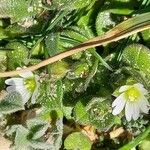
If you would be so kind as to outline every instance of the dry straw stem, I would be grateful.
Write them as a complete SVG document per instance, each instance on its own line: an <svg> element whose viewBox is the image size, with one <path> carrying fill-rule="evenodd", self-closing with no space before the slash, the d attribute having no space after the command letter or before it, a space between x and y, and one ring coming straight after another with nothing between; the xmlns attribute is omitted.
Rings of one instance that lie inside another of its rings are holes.
<svg viewBox="0 0 150 150"><path fill-rule="evenodd" d="M113 139L120 136L123 132L124 134L124 130L123 127L121 127L117 129L112 131L109 133L110 137L110 139Z"/></svg>
<svg viewBox="0 0 150 150"><path fill-rule="evenodd" d="M12 143L10 143L12 142L6 139L0 135L0 150L11 150L10 147Z"/></svg>
<svg viewBox="0 0 150 150"><path fill-rule="evenodd" d="M11 71L0 73L0 77L10 77L15 76L21 73L23 73L27 71L34 71L49 64L51 64L62 59L77 53L88 49L94 47L110 43L122 39L138 32L143 31L150 28L150 24L149 20L147 21L144 20L139 22L140 18L136 17L134 17L123 22L118 25L111 30L106 33L105 35L96 37L87 41L64 52L47 59L35 65L28 67L24 69L13 71ZM144 17L144 15L142 16L141 14L141 17Z"/></svg>

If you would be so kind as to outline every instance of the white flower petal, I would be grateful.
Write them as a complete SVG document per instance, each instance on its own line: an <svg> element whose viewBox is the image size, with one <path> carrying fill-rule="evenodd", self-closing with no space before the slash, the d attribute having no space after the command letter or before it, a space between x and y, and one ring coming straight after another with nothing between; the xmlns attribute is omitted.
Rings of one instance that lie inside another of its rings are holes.
<svg viewBox="0 0 150 150"><path fill-rule="evenodd" d="M132 86L134 86L142 88L144 88L143 84L139 83L137 83Z"/></svg>
<svg viewBox="0 0 150 150"><path fill-rule="evenodd" d="M32 94L32 102L36 103L35 102L35 101L38 95L38 90L39 84L38 82L39 76L35 75L30 71L26 71L26 72L19 74L22 78L11 78L6 80L5 82L7 85L11 85L6 88L7 92L17 91L18 92L21 94L23 101L25 104L30 98ZM27 78L32 78L30 77L35 78L36 83L36 87L33 93L29 90L28 90L24 84L24 82L26 79ZM21 69L22 68L17 68L17 70ZM22 67L25 68L27 67Z"/></svg>
<svg viewBox="0 0 150 150"><path fill-rule="evenodd" d="M125 105L126 101L122 99L120 99L120 100L113 110L112 113L114 115L116 115L120 113L123 109Z"/></svg>
<svg viewBox="0 0 150 150"><path fill-rule="evenodd" d="M17 92L18 91L19 92L26 91L25 87L22 85L18 86L15 86Z"/></svg>
<svg viewBox="0 0 150 150"><path fill-rule="evenodd" d="M30 100L31 94L29 92L25 92L23 98L22 96L24 104L27 102L28 102L29 98Z"/></svg>
<svg viewBox="0 0 150 150"><path fill-rule="evenodd" d="M121 102L124 101L124 94L122 94L116 98L112 104L112 107L114 107L118 105L120 105Z"/></svg>
<svg viewBox="0 0 150 150"><path fill-rule="evenodd" d="M133 105L133 115L132 116L134 120L137 120L139 117L140 109L138 103L135 102Z"/></svg>
<svg viewBox="0 0 150 150"><path fill-rule="evenodd" d="M130 86L126 85L125 86L121 86L119 90L120 94L121 93L127 90Z"/></svg>
<svg viewBox="0 0 150 150"><path fill-rule="evenodd" d="M16 87L14 86L8 86L6 89L7 92L10 93L14 91L16 91Z"/></svg>
<svg viewBox="0 0 150 150"><path fill-rule="evenodd" d="M149 108L149 106L148 108L149 104L148 100L144 97L143 96L142 100L139 101L139 104L141 112L148 114Z"/></svg>
<svg viewBox="0 0 150 150"><path fill-rule="evenodd" d="M148 93L148 92L144 87L142 84L138 83L133 85L135 86L133 87L137 87L136 88L140 90L138 91L140 91L142 95L147 95Z"/></svg>
<svg viewBox="0 0 150 150"><path fill-rule="evenodd" d="M133 113L133 104L131 102L127 102L125 108L125 114L127 121L131 121Z"/></svg>
<svg viewBox="0 0 150 150"><path fill-rule="evenodd" d="M34 75L35 77L35 81L36 79L37 85L38 83L39 85L38 80L40 80L40 77L38 75Z"/></svg>
<svg viewBox="0 0 150 150"><path fill-rule="evenodd" d="M28 89L24 89L26 88L22 86L22 87L19 88L18 86L16 90L21 94L24 104L30 99L31 95L27 90Z"/></svg>
<svg viewBox="0 0 150 150"><path fill-rule="evenodd" d="M131 119L136 120L139 118L141 112L145 113L149 113L148 112L150 108L150 105L148 101L145 96L146 94L147 96L148 92L141 83L137 83L133 85L129 85L121 86L119 90L119 91L121 94L120 96L116 98L114 102L112 103L112 107L114 107L113 112L111 112L115 115L121 112L121 111L124 107L125 104L125 116L127 120L127 121L131 121ZM125 98L125 94L130 94L130 91L128 92L125 90L130 90L130 87L131 89L131 95L129 95L126 97ZM125 99L128 97L129 97L129 99ZM135 98L135 97L137 97L136 101ZM134 90L135 88L135 92L134 94ZM133 89L133 93L132 95L132 91ZM137 91L137 95L136 93Z"/></svg>
<svg viewBox="0 0 150 150"><path fill-rule="evenodd" d="M9 86L6 88L7 92L12 93L10 92L16 91L20 93L22 97L23 103L25 104L30 98L31 94L22 86Z"/></svg>
<svg viewBox="0 0 150 150"><path fill-rule="evenodd" d="M23 79L21 78L12 78L5 80L5 84L10 85L22 85L23 81Z"/></svg>
<svg viewBox="0 0 150 150"><path fill-rule="evenodd" d="M22 91L24 91L24 86L22 85L17 86L15 85L11 85L13 86L9 86L6 88L7 92L18 91L20 93Z"/></svg>
<svg viewBox="0 0 150 150"><path fill-rule="evenodd" d="M31 71L27 71L23 73L18 74L20 75L18 76L24 77L22 78L27 78L35 76L34 75ZM24 66L23 68L17 67L16 71L17 70L19 70L27 68L27 67Z"/></svg>
<svg viewBox="0 0 150 150"><path fill-rule="evenodd" d="M36 88L32 95L31 99L31 103L34 104L38 96L38 88Z"/></svg>
<svg viewBox="0 0 150 150"><path fill-rule="evenodd" d="M31 102L33 105L36 101L37 97L38 97L37 92L34 92L32 95L31 100Z"/></svg>
<svg viewBox="0 0 150 150"><path fill-rule="evenodd" d="M32 72L30 71L26 71L28 72L21 73L18 75L24 78L34 77L32 76L34 76Z"/></svg>

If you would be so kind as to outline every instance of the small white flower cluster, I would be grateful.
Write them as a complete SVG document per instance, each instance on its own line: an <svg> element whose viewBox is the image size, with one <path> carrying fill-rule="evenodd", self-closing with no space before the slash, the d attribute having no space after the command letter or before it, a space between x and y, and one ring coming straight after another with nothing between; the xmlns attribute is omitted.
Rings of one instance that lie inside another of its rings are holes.
<svg viewBox="0 0 150 150"><path fill-rule="evenodd" d="M141 112L142 113L148 114L150 107L150 105L146 97L146 96L148 93L148 91L144 88L142 84L138 83L135 84L131 85L125 85L120 87L119 91L120 95L116 98L112 104L113 109L112 114L114 115L118 115L125 107L125 116L127 120L127 121L136 120L139 118ZM26 72L18 75L22 77L11 78L6 80L5 83L10 86L6 87L7 92L17 91L22 95L23 103L25 104L31 97L31 103L34 103L38 96L38 90L39 86L38 79L39 78L38 76L33 74L30 70Z"/></svg>
<svg viewBox="0 0 150 150"><path fill-rule="evenodd" d="M119 90L120 95L116 98L112 104L113 109L112 114L114 115L118 115L124 108L125 106L125 116L127 120L127 121L136 120L139 118L141 112L142 113L148 114L149 109L150 109L148 100L147 100L146 96L148 93L148 91L144 88L142 84L138 83L135 83L137 84L121 86Z"/></svg>
<svg viewBox="0 0 150 150"><path fill-rule="evenodd" d="M39 77L38 76L33 74L31 71L27 71L27 72L19 74L20 77L12 78L5 80L5 82L8 86L9 85L6 89L8 93L15 91L19 92L21 94L23 101L24 105L31 97L31 103L35 103L36 98L37 100L38 94L38 90L39 86L38 79ZM18 68L16 69L20 69L22 68Z"/></svg>

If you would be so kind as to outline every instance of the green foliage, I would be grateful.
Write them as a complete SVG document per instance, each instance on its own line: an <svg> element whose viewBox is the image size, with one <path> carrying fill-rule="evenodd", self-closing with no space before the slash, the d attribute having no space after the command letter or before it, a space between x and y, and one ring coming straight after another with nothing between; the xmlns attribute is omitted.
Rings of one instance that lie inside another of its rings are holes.
<svg viewBox="0 0 150 150"><path fill-rule="evenodd" d="M123 124L124 125L125 125L128 131L131 132L132 132L133 135L136 136L145 131L146 127L144 126L149 122L147 120L143 120L143 116L141 116L139 120L130 122L127 122L125 119L125 117L122 122Z"/></svg>
<svg viewBox="0 0 150 150"><path fill-rule="evenodd" d="M143 140L149 136L150 132L150 126L148 126L146 130L143 132L136 138L125 145L118 150L126 150L131 149L135 147Z"/></svg>
<svg viewBox="0 0 150 150"><path fill-rule="evenodd" d="M82 78L85 73L86 75L89 69L89 67L87 63L86 62L82 62L82 65L81 62L74 64L72 68L69 72L67 76L69 79Z"/></svg>
<svg viewBox="0 0 150 150"><path fill-rule="evenodd" d="M53 33L49 34L47 38L45 40L46 47L48 51L49 56L53 56L61 52L61 50L60 52L58 48L59 40L59 35L60 37L59 33Z"/></svg>
<svg viewBox="0 0 150 150"><path fill-rule="evenodd" d="M87 0L86 2L83 0L77 1L79 0L57 0L53 2L52 3L52 4L50 8L53 9L55 8L56 9L72 10L82 8L87 6L91 4L93 2L91 0Z"/></svg>
<svg viewBox="0 0 150 150"><path fill-rule="evenodd" d="M2 98L2 100L0 102L0 113L4 114L8 114L21 110L25 109L24 108L21 95L17 92L13 92L9 94L8 94Z"/></svg>
<svg viewBox="0 0 150 150"><path fill-rule="evenodd" d="M55 78L60 78L64 77L67 72L68 72L69 68L69 64L67 62L63 61L58 61L60 62L57 62L51 65L51 72L52 76L57 77Z"/></svg>
<svg viewBox="0 0 150 150"><path fill-rule="evenodd" d="M99 12L99 13L96 20L96 30L98 35L102 35L114 26L115 26L116 23L112 20L112 14L109 12L105 11L103 12Z"/></svg>
<svg viewBox="0 0 150 150"><path fill-rule="evenodd" d="M43 137L45 133L49 126L47 123L42 121L43 120L33 119L32 121L32 119L27 122L27 128L26 128L21 125L13 125L7 132L7 134L9 137L14 135L15 133L15 141L13 149L17 150L20 149L26 150L27 149L49 149L53 146L48 143L45 143L44 139Z"/></svg>
<svg viewBox="0 0 150 150"><path fill-rule="evenodd" d="M0 51L0 71L2 72L6 70L7 68L7 61L6 52L4 51Z"/></svg>
<svg viewBox="0 0 150 150"><path fill-rule="evenodd" d="M0 0L0 72L15 70L19 67L34 65L40 68L33 73L39 76L38 80L39 86L37 93L39 96L33 105L30 101L23 105L21 94L14 92L5 95L5 82L6 78L0 78L0 117L0 128L1 134L12 142L12 149L17 150L44 150L75 149L88 150L93 149L97 150L102 149L120 149L128 150L140 144L137 148L144 150L149 146L149 114L141 114L138 120L129 122L125 120L124 111L115 117L112 113L112 104L115 98L118 97L118 89L122 86L127 84L142 83L149 93L150 84L150 58L149 45L150 41L148 29L140 33L129 36L131 33L137 33L138 29L146 29L143 27L148 27L150 21L149 4L149 0L85 0L10 0L6 3L4 0ZM85 48L83 51L53 63L43 68L41 64L35 65L50 57L54 60L60 57L60 53L66 52L63 56L68 52L66 50L83 43L82 46L89 46L94 43L98 45L97 41L105 41L104 37L107 38L108 42L116 40L110 44L106 44L88 49ZM23 83L16 82L17 86L20 86L20 90L24 87L26 89L23 78ZM125 133L121 134L116 132L119 127L123 127ZM128 37L119 41L116 37ZM110 132L115 134L115 139L110 136ZM85 41L97 37L88 43ZM149 94L146 97L149 102ZM126 143L132 139L133 141Z"/></svg>
<svg viewBox="0 0 150 150"><path fill-rule="evenodd" d="M24 18L35 16L35 14L39 12L38 8L40 8L38 2L38 0L32 1L32 2L28 0L29 1L23 0L9 0L6 4L6 1L5 0L1 0L0 3L0 18L11 18L12 22L16 22L21 20L22 19L26 19ZM30 12L30 9L34 9L32 10Z"/></svg>
<svg viewBox="0 0 150 150"><path fill-rule="evenodd" d="M150 53L148 48L142 45L138 44L131 44L133 45L129 45L128 48L127 46L123 52L123 56L125 61L134 68L140 70L142 72L150 79L150 72L149 68L150 62Z"/></svg>
<svg viewBox="0 0 150 150"><path fill-rule="evenodd" d="M7 52L7 60L8 58L7 62L8 66L7 65L8 69L13 70L14 70L18 67L21 67L25 65L26 64L25 60L26 61L28 57L28 50L22 43L16 42L12 42L8 44L7 47L8 48L12 49L12 51Z"/></svg>
<svg viewBox="0 0 150 150"><path fill-rule="evenodd" d="M65 140L64 144L66 149L69 149L67 150L71 149L75 149L90 150L91 149L91 145L92 143L91 142L86 136L79 132L75 132L75 133L70 134Z"/></svg>
<svg viewBox="0 0 150 150"><path fill-rule="evenodd" d="M62 141L63 127L63 118L62 120L63 114L63 108L62 101L63 93L62 84L60 80L56 81L58 82L51 83L50 81L43 82L41 86L42 86L41 90L41 95L39 98L39 103L43 105L42 111L39 115L39 117L45 120L50 120L51 122L51 129L52 127L51 133L49 139L50 140L52 145L56 150L60 148L61 146Z"/></svg>
<svg viewBox="0 0 150 150"><path fill-rule="evenodd" d="M107 7L108 11L109 11L116 14L122 14L127 15L131 14L134 10L134 5L135 7L136 3L134 0L118 0L112 1L114 0L108 0L106 3L107 6L104 7Z"/></svg>
<svg viewBox="0 0 150 150"><path fill-rule="evenodd" d="M147 30L146 30L142 32L142 36L144 40L147 44L148 47L150 42L149 36L150 34L150 29L149 29Z"/></svg>
<svg viewBox="0 0 150 150"><path fill-rule="evenodd" d="M111 110L111 106L110 101L109 99L99 98L93 98L88 104L86 109L87 109L88 113L89 111L90 119L91 123L97 127L97 128L101 130L105 130L109 129L112 125L117 124L121 123L120 122L120 121L119 117L116 117L112 115Z"/></svg>
<svg viewBox="0 0 150 150"><path fill-rule="evenodd" d="M41 89L40 87L41 91L40 92L41 94L38 99L38 102L44 107L46 107L49 111L53 110L62 109L61 106L62 108L62 100L63 92L62 85L60 85L61 83L61 81L54 82L50 82L50 80L46 80L48 81L44 81L41 85Z"/></svg>
<svg viewBox="0 0 150 150"><path fill-rule="evenodd" d="M30 133L29 137L33 139L34 140L36 140L44 135L49 126L47 123L42 120L39 120L35 118L36 119L32 119L27 122L27 126L30 131Z"/></svg>
<svg viewBox="0 0 150 150"><path fill-rule="evenodd" d="M81 102L82 101L80 101L76 103L74 110L74 114L76 122L79 122L81 124L86 124L90 123L89 118L89 113L88 115L87 111L85 107Z"/></svg>
<svg viewBox="0 0 150 150"><path fill-rule="evenodd" d="M139 150L149 150L150 144L150 137L149 135L146 139L141 142L139 146Z"/></svg>

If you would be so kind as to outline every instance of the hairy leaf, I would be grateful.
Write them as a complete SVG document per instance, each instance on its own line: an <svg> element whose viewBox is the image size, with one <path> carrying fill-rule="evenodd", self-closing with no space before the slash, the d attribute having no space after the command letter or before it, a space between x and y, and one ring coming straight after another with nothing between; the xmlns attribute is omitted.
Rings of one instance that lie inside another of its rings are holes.
<svg viewBox="0 0 150 150"><path fill-rule="evenodd" d="M149 70L150 62L150 52L148 48L143 45L139 44L133 44L128 46L124 49L123 54L123 59L130 65L134 68L139 70L142 71L150 80L150 68Z"/></svg>
<svg viewBox="0 0 150 150"><path fill-rule="evenodd" d="M76 132L71 134L65 139L64 145L66 149L77 149L86 150L90 150L91 148L91 144L92 144L90 140L91 139L87 139L89 138L87 137L81 133L80 132Z"/></svg>
<svg viewBox="0 0 150 150"><path fill-rule="evenodd" d="M5 114L7 114L15 112L19 110L23 110L24 108L21 95L17 92L13 92L9 94L4 97L0 102L0 113Z"/></svg>

